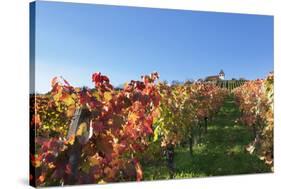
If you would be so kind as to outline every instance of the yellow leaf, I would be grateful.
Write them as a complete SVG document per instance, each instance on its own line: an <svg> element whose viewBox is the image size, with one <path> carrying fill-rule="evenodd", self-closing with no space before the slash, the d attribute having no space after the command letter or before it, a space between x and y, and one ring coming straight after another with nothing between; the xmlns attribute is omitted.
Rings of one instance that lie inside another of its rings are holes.
<svg viewBox="0 0 281 189"><path fill-rule="evenodd" d="M68 108L66 112L67 116L68 117L72 117L74 115L75 111L76 108L74 104L69 107Z"/></svg>
<svg viewBox="0 0 281 189"><path fill-rule="evenodd" d="M100 157L99 159L98 155L95 155L89 158L90 164L92 166L99 165L100 163Z"/></svg>
<svg viewBox="0 0 281 189"><path fill-rule="evenodd" d="M131 120L132 122L136 122L137 118L138 120L138 115L137 115L134 113L130 113L128 117L128 120Z"/></svg>
<svg viewBox="0 0 281 189"><path fill-rule="evenodd" d="M92 94L92 96L96 98L98 100L100 100L100 96L98 92L94 91Z"/></svg>
<svg viewBox="0 0 281 189"><path fill-rule="evenodd" d="M76 136L80 136L84 135L87 131L87 123L86 122L82 122L79 126L78 130L76 132Z"/></svg>
<svg viewBox="0 0 281 189"><path fill-rule="evenodd" d="M53 97L56 102L58 102L61 97L61 93L60 92L56 94L53 96Z"/></svg>
<svg viewBox="0 0 281 189"><path fill-rule="evenodd" d="M72 95L67 95L67 96L63 98L63 102L68 106L74 105L75 103L74 99L70 96Z"/></svg>
<svg viewBox="0 0 281 189"><path fill-rule="evenodd" d="M101 180L97 183L100 184L104 184L107 183L103 180Z"/></svg>
<svg viewBox="0 0 281 189"><path fill-rule="evenodd" d="M81 170L86 173L88 174L90 170L90 168L91 168L89 163L85 162L87 163L83 163L81 167Z"/></svg>
<svg viewBox="0 0 281 189"><path fill-rule="evenodd" d="M33 166L36 167L36 168L41 166L41 161L40 160L36 160L33 162Z"/></svg>
<svg viewBox="0 0 281 189"><path fill-rule="evenodd" d="M54 163L48 163L48 168L52 169L56 167L55 166Z"/></svg>
<svg viewBox="0 0 281 189"><path fill-rule="evenodd" d="M111 92L106 92L105 91L104 96L105 101L110 101L112 99L112 95Z"/></svg>
<svg viewBox="0 0 281 189"><path fill-rule="evenodd" d="M67 141L67 144L69 144L73 145L75 141L75 135L71 135Z"/></svg>

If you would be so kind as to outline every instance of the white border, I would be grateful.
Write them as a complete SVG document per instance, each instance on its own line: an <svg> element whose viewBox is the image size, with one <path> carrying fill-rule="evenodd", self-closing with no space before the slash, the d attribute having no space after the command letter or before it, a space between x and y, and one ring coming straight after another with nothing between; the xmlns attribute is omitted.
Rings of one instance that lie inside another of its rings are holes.
<svg viewBox="0 0 281 189"><path fill-rule="evenodd" d="M28 171L28 95L29 91L28 86L29 43L28 39L29 33L28 25L29 7L29 0L0 0L0 45L1 49L0 54L0 111L0 177L0 188L29 188L27 183ZM218 189L223 188L264 188L271 187L277 184L280 177L280 141L280 114L280 67L280 41L281 7L278 3L278 0L78 0L66 1L65 2L95 3L102 4L134 6L143 7L166 8L209 11L256 14L270 15L274 15L274 21L275 27L274 31L275 45L274 49L275 59L275 164L275 174L246 175L219 177L212 177L200 179L190 179L163 181L120 184L96 185L78 186L84 188L127 188L159 188L163 189L168 188L214 188ZM73 186L73 189L79 187Z"/></svg>

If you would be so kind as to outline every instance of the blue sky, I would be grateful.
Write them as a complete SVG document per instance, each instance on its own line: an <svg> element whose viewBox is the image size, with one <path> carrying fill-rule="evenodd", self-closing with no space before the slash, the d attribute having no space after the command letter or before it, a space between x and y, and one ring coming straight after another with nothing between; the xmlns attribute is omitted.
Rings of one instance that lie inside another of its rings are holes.
<svg viewBox="0 0 281 189"><path fill-rule="evenodd" d="M269 72L273 70L273 16L267 16L221 13L201 12L176 10L110 6L51 2L36 2L36 92L46 92L50 90L50 80L55 76L62 76L75 86L86 86L93 87L91 80L92 73L99 71L109 76L112 84L116 86L132 79L137 79L142 75L156 71L160 72L160 79L169 81L204 78L209 75L216 75L223 68L227 79L243 77L247 79L263 78Z"/></svg>

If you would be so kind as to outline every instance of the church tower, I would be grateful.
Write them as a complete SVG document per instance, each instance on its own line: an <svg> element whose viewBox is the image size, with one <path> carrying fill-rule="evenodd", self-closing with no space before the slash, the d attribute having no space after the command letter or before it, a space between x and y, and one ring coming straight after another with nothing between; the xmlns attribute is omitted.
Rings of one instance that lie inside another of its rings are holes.
<svg viewBox="0 0 281 189"><path fill-rule="evenodd" d="M219 79L224 80L225 78L225 74L223 70L222 69L219 73Z"/></svg>

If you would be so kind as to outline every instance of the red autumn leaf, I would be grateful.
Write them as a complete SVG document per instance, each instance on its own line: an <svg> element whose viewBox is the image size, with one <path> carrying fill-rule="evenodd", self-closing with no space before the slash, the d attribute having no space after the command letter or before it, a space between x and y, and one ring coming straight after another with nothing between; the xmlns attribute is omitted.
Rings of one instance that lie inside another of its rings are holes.
<svg viewBox="0 0 281 189"><path fill-rule="evenodd" d="M137 159L134 159L133 162L135 167L136 173L136 179L137 181L141 181L143 177L143 174L140 163L139 162Z"/></svg>
<svg viewBox="0 0 281 189"><path fill-rule="evenodd" d="M101 73L99 72L95 73L92 75L92 80L96 85L96 83L100 83L101 81Z"/></svg>
<svg viewBox="0 0 281 189"><path fill-rule="evenodd" d="M36 114L32 116L32 123L37 127L39 127L41 125L41 121L40 116L39 114Z"/></svg>
<svg viewBox="0 0 281 189"><path fill-rule="evenodd" d="M45 180L45 175L40 175L38 179L40 183L43 183Z"/></svg>
<svg viewBox="0 0 281 189"><path fill-rule="evenodd" d="M47 154L44 159L45 159L46 162L51 163L49 162L54 162L56 159L56 157L51 153L47 153Z"/></svg>
<svg viewBox="0 0 281 189"><path fill-rule="evenodd" d="M70 175L71 173L72 175L72 169L70 164L67 164L65 168L65 173Z"/></svg>
<svg viewBox="0 0 281 189"><path fill-rule="evenodd" d="M29 179L31 182L33 180L33 176L34 175L30 174Z"/></svg>
<svg viewBox="0 0 281 189"><path fill-rule="evenodd" d="M92 121L90 126L92 127L95 132L100 133L98 132L103 132L105 128L104 124L102 123L104 122L98 121Z"/></svg>
<svg viewBox="0 0 281 189"><path fill-rule="evenodd" d="M152 134L153 132L152 128L152 124L153 120L151 116L149 116L145 119L144 123L143 127L144 125L144 132L147 134Z"/></svg>
<svg viewBox="0 0 281 189"><path fill-rule="evenodd" d="M58 82L58 78L56 77L54 77L51 81L51 86L54 87Z"/></svg>

